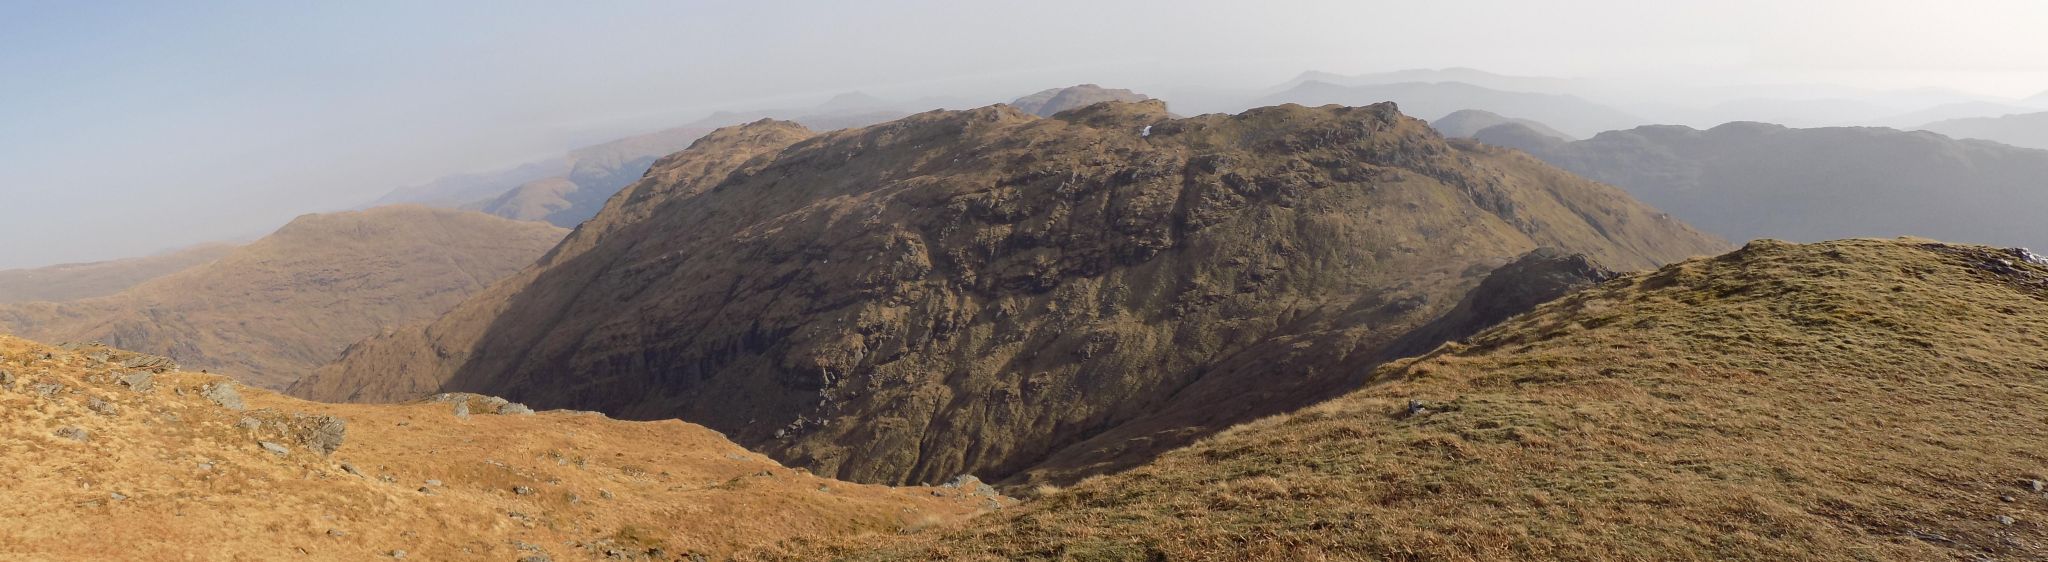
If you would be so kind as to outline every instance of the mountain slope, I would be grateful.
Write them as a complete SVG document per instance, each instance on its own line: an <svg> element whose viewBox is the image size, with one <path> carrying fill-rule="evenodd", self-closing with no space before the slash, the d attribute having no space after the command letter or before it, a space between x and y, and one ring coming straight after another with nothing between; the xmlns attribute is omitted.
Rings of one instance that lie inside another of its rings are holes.
<svg viewBox="0 0 2048 562"><path fill-rule="evenodd" d="M1805 245L1758 241L1738 252L1617 279L1551 303L1456 345L1380 368L1372 386L1313 408L1244 425L1129 472L1093 479L954 532L910 538L912 545L840 553L835 559L868 560L2033 560L2048 555L2047 435L2038 430L2048 408L2048 260L1997 249L1909 241L1858 240Z"/></svg>
<svg viewBox="0 0 2048 562"><path fill-rule="evenodd" d="M1147 96L1125 89L1107 89L1094 84L1082 84L1076 86L1048 89L1013 100L1008 104L1022 111L1043 117L1048 117L1060 112L1108 101L1137 102L1152 99Z"/></svg>
<svg viewBox="0 0 2048 562"><path fill-rule="evenodd" d="M1365 108L1286 106L1176 120L1154 102L1100 104L1042 119L1002 105L961 112L942 111L783 144L698 143L619 196L535 270L424 329L364 343L293 392L322 399L402 400L431 389L483 390L542 405L595 409L630 418L676 417L707 425L784 461L859 482L936 482L967 472L996 479L1016 474L1064 448L1079 446L1086 466L1061 467L1076 475L1146 452L1089 439L1126 425L1147 430L1127 437L1160 446L1318 397L1351 383L1384 344L1450 308L1489 269L1539 246L1553 246L1622 268L1640 268L1716 249L1721 244L1623 196L1512 152L1443 138L1386 104ZM728 137L795 137L788 124L762 123L721 132ZM1302 369L1275 378L1261 361L1296 362Z"/></svg>
<svg viewBox="0 0 2048 562"><path fill-rule="evenodd" d="M39 268L0 271L0 304L37 301L60 302L113 294L146 281L216 260L232 252L235 246L231 244L216 243L199 245L159 255L91 263L57 265Z"/></svg>
<svg viewBox="0 0 2048 562"><path fill-rule="evenodd" d="M535 560L693 560L763 549L774 553L785 540L889 532L955 520L1005 501L963 489L892 489L833 481L786 469L701 427L675 421L621 422L586 412L532 412L481 397L380 406L315 404L237 386L215 375L125 367L148 359L105 348L61 349L0 335L0 463L11 479L0 491L0 520L35 523L0 526L0 558L11 560Z"/></svg>
<svg viewBox="0 0 2048 562"><path fill-rule="evenodd" d="M1730 123L1703 131L1679 126L1654 126L1604 133L1583 141L1558 143L1505 124L1479 132L1480 142L1521 149L1556 166L1611 184L1698 227L1734 240L1773 238L1807 241L1863 236L1925 236L1957 241L2009 245L2048 246L2048 221L2040 220L2038 209L2048 208L2048 192L2039 179L2048 176L2048 151L2016 148L1982 141L1959 141L1931 133L1872 128L1794 129L1759 123Z"/></svg>
<svg viewBox="0 0 2048 562"><path fill-rule="evenodd" d="M1936 132L1950 137L1988 140L2015 146L2038 149L2048 149L2048 112L2006 114L1999 117L1982 117L1945 120L1920 126L1916 129Z"/></svg>
<svg viewBox="0 0 2048 562"><path fill-rule="evenodd" d="M147 282L112 296L62 303L30 303L0 306L0 330L49 341L103 341L117 346L175 358L188 366L224 372L253 385L280 389L304 373L333 360L346 345L384 330L433 318L494 281L527 264L561 238L564 231L544 224L512 221L470 212L399 206L352 212L302 216L273 234L209 263Z"/></svg>
<svg viewBox="0 0 2048 562"><path fill-rule="evenodd" d="M1511 118L1494 113L1478 110L1461 110L1429 122L1431 126L1445 136L1453 138L1472 138L1478 131L1502 124L1513 123L1519 124L1541 135L1564 141L1574 140L1572 137L1533 120Z"/></svg>
<svg viewBox="0 0 2048 562"><path fill-rule="evenodd" d="M1570 135L1583 137L1602 131L1641 125L1644 120L1615 109L1569 95L1542 94L1497 90L1456 82L1377 84L1345 86L1321 82L1306 82L1288 90L1262 98L1258 105L1293 103L1313 106L1326 104L1361 105L1389 101L1399 104L1408 114L1420 116L1442 116L1461 110L1476 109L1504 115L1513 115L1547 124Z"/></svg>

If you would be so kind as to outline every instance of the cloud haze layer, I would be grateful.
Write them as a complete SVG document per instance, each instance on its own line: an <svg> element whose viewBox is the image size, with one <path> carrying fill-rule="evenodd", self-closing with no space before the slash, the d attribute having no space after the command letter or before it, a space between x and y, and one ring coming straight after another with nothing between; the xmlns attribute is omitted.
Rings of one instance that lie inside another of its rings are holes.
<svg viewBox="0 0 2048 562"><path fill-rule="evenodd" d="M714 110L797 106L853 89L902 100L935 96L991 103L1047 87L1086 82L1136 89L1198 111L1217 92L1256 92L1310 69L1346 73L1459 65L1518 75L1594 77L1662 84L1830 83L1869 88L1939 87L2017 99L2048 88L2048 41L2039 40L2048 4L2034 1L1623 2L1601 0L1437 2L663 2L659 3L419 2L281 3L44 2L0 3L0 230L0 268L134 256L203 241L256 236L297 214L356 206L396 187L448 174L510 165L618 136L674 126Z"/></svg>

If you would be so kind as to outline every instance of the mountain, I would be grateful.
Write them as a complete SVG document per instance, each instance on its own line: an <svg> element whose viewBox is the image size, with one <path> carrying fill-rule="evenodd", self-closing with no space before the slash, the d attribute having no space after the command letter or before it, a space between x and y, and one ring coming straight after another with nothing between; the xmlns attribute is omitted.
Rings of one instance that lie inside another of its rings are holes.
<svg viewBox="0 0 2048 562"><path fill-rule="evenodd" d="M1509 118L1498 114L1479 110L1460 110L1428 123L1444 136L1454 138L1472 138L1478 131L1498 125L1509 123L1517 123L1540 135L1564 141L1574 140L1572 137L1533 120Z"/></svg>
<svg viewBox="0 0 2048 562"><path fill-rule="evenodd" d="M806 553L789 559L884 560L2032 560L2048 554L2048 469L2039 452L2048 449L2048 323L2048 259L2006 250L1915 241L1856 240L1805 245L1758 241L1735 253L1622 277L1552 302L1462 342L1380 367L1365 388L1311 408L1242 425L1136 469L1042 492L1039 498L962 528L851 544L835 552Z"/></svg>
<svg viewBox="0 0 2048 562"><path fill-rule="evenodd" d="M1491 269L1539 247L1553 247L1623 269L1642 268L1722 248L1720 243L1607 187L1584 181L1514 152L1441 137L1387 103L1363 108L1287 106L1175 119L1160 101L1098 104L1043 119L1008 106L928 112L885 124L819 135L782 121L723 130L658 164L540 262L422 328L366 340L291 389L294 394L325 400L395 401L435 391L482 391L545 406L597 410L632 419L680 418L725 432L741 444L822 474L863 482L938 482L964 473L1000 480L1070 448L1059 474L1082 475L1129 463L1237 422L1290 409L1351 386L1398 336L1445 313Z"/></svg>
<svg viewBox="0 0 2048 562"><path fill-rule="evenodd" d="M101 262L57 265L30 269L0 270L0 304L39 301L57 302L109 295L149 280L219 259L233 251L235 245L223 243L199 245L158 255Z"/></svg>
<svg viewBox="0 0 2048 562"><path fill-rule="evenodd" d="M117 346L171 357L191 367L224 372L253 385L280 389L307 371L334 360L348 344L393 328L434 318L492 282L532 262L563 236L563 230L543 224L513 221L470 212L399 206L363 211L303 216L268 236L208 263L155 279L109 296L62 303L27 303L0 305L0 331L47 341L102 341Z"/></svg>
<svg viewBox="0 0 2048 562"><path fill-rule="evenodd" d="M1126 89L1108 89L1092 84L1082 84L1076 86L1049 89L1012 100L1010 105L1022 111L1043 117L1049 117L1060 112L1108 101L1135 102L1151 99L1147 96Z"/></svg>
<svg viewBox="0 0 2048 562"><path fill-rule="evenodd" d="M0 490L0 519L29 523L0 526L0 559L21 560L722 560L741 552L781 552L786 544L855 535L894 534L924 526L948 524L1010 502L967 487L896 489L834 481L785 468L702 427L674 421L622 422L585 412L541 412L482 396L450 396L402 405L337 405L310 403L239 385L218 376L180 371L158 359L101 347L59 348L0 335L0 434L11 445L0 450L0 467L15 478Z"/></svg>
<svg viewBox="0 0 2048 562"><path fill-rule="evenodd" d="M1412 115L1427 116L1442 116L1461 110L1476 109L1503 115L1513 115L1548 124L1575 137L1589 136L1596 132L1640 125L1646 121L1615 109L1569 95L1542 94L1497 90L1458 82L1375 84L1348 86L1314 81L1259 99L1258 105L1293 103L1312 106L1331 104L1344 105L1363 105L1387 101L1396 102Z"/></svg>
<svg viewBox="0 0 2048 562"><path fill-rule="evenodd" d="M529 182L566 173L573 162L563 158L549 158L504 169L481 173L451 175L418 185L397 188L364 207L371 207L404 204L415 204L447 208L457 207L493 197L512 187Z"/></svg>
<svg viewBox="0 0 2048 562"><path fill-rule="evenodd" d="M1982 102L1967 102L1940 105L1887 118L1870 123L1871 125L1911 130L1926 130L1926 124L1942 121L1975 118L1992 118L2007 115L2032 112L2037 110L2006 103Z"/></svg>
<svg viewBox="0 0 2048 562"><path fill-rule="evenodd" d="M1497 90L1560 95L1565 94L1583 94L1601 89L1597 83L1583 79L1505 75L1466 67L1452 67L1439 69L1409 69L1387 72L1347 75L1318 71L1308 71L1277 87L1271 91L1285 91L1309 82L1317 82L1347 86L1382 85L1409 83L1434 83L1455 82Z"/></svg>
<svg viewBox="0 0 2048 562"><path fill-rule="evenodd" d="M1982 139L2020 147L2040 149L2048 149L2048 112L2010 114L1998 117L1983 117L1947 120L1926 124L1916 128L1956 138Z"/></svg>
<svg viewBox="0 0 2048 562"><path fill-rule="evenodd" d="M1735 240L1771 238L1811 241L1851 237L1915 235L1970 242L2048 247L2048 223L2040 220L2037 209L2048 208L2048 193L2039 180L2048 176L2048 152L1979 141L1957 140L1931 133L1875 128L1796 129L1759 123L1730 123L1703 131L1681 126L1652 126L1604 133L1583 141L1559 143L1507 124L1481 131L1476 137L1481 142L1520 149L1561 168L1624 188L1632 195L1711 232Z"/></svg>
<svg viewBox="0 0 2048 562"><path fill-rule="evenodd" d="M637 180L657 158L681 150L713 129L705 127L685 126L617 140L572 151L567 157L571 165L566 174L527 182L486 201L469 207L489 214L521 220L539 220L563 227L573 227L594 215L606 199L625 186Z"/></svg>

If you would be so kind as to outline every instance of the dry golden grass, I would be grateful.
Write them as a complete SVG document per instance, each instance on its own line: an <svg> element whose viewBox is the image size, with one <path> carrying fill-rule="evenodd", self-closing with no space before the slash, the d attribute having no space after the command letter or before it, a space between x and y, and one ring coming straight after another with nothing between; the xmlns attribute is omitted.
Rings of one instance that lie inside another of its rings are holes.
<svg viewBox="0 0 2048 562"><path fill-rule="evenodd" d="M247 411L228 410L202 396L202 387L226 380L212 375L176 372L154 375L152 387L142 393L118 380L131 370L71 352L0 335L0 381L0 439L0 560L374 560L403 549L411 560L513 560L544 552L556 560L604 559L614 549L625 559L689 560L693 554L719 560L735 550L778 552L786 540L902 531L959 520L996 501L942 489L900 489L839 482L784 468L699 426L674 421L626 422L577 412L454 417L451 404L337 405L310 403L243 386ZM327 457L309 448L292 424L295 414L339 416L347 421L347 442ZM83 443L56 434L60 428L81 428L89 436ZM287 445L287 456L265 451L261 440ZM63 387L43 397L37 386L54 383Z"/></svg>
<svg viewBox="0 0 2048 562"><path fill-rule="evenodd" d="M2039 560L2048 557L2048 498L2028 481L2048 478L2048 271L1999 250L1911 241L1854 240L1810 245L1760 242L1734 253L1619 279L1539 308L1469 340L1381 368L1373 386L1319 406L1238 427L1125 473L1094 478L1005 514L902 541L859 541L792 558L883 560ZM1409 415L1409 400L1422 400L1428 412Z"/></svg>

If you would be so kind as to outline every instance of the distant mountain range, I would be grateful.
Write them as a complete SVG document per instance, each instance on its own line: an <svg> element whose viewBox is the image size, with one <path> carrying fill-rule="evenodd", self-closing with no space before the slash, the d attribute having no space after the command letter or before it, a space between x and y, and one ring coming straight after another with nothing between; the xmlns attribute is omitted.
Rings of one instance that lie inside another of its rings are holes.
<svg viewBox="0 0 2048 562"><path fill-rule="evenodd" d="M1564 141L1574 140L1573 137L1534 120L1512 118L1481 110L1460 110L1436 120L1429 121L1430 125L1446 137L1459 138L1471 138L1480 131L1498 125L1510 123L1517 123L1538 134Z"/></svg>
<svg viewBox="0 0 2048 562"><path fill-rule="evenodd" d="M1404 113L1436 120L1460 110L1475 109L1503 115L1513 115L1542 122L1573 136L1582 137L1606 130L1635 126L1645 122L1642 118L1573 96L1505 91L1457 82L1376 84L1349 86L1309 80L1282 92L1263 97L1254 105L1299 104L1308 106L1335 105L1360 106L1389 101L1399 104Z"/></svg>
<svg viewBox="0 0 2048 562"><path fill-rule="evenodd" d="M1093 84L1083 84L1075 86L1049 89L1019 98L1008 104L1023 111L1044 117L1048 117L1063 111L1080 108L1107 101L1134 102L1148 100L1148 96L1124 89L1109 89Z"/></svg>
<svg viewBox="0 0 2048 562"><path fill-rule="evenodd" d="M1952 137L1988 140L2021 147L2040 149L2048 149L2048 112L2035 112L2003 115L1998 117L1981 117L1940 121L1921 125L1918 129L1939 133Z"/></svg>
<svg viewBox="0 0 2048 562"><path fill-rule="evenodd" d="M158 255L101 262L57 265L38 268L0 271L0 304L39 301L60 302L113 294L147 281L216 260L231 253L236 246L225 242L200 245Z"/></svg>
<svg viewBox="0 0 2048 562"><path fill-rule="evenodd" d="M564 235L565 230L541 223L516 221L465 211L398 205L361 211L303 216L270 235L204 263L144 282L112 295L60 303L37 302L0 305L0 331L57 342L100 341L126 349L171 357L188 367L223 372L252 385L280 389L311 369L335 359L346 345L380 332L431 318L538 257Z"/></svg>
<svg viewBox="0 0 2048 562"><path fill-rule="evenodd" d="M1679 126L1650 126L1602 133L1587 140L1563 143L1513 123L1481 130L1474 138L1484 143L1517 148L1567 170L1626 189L1635 196L1690 223L1733 240L1768 238L1809 241L1871 236L1888 237L1907 235L1980 243L2048 247L2048 221L2039 217L2048 206L2048 152L1974 140L1957 140L1939 134L1878 128L1793 128L1761 123L1731 123L1705 130Z"/></svg>

